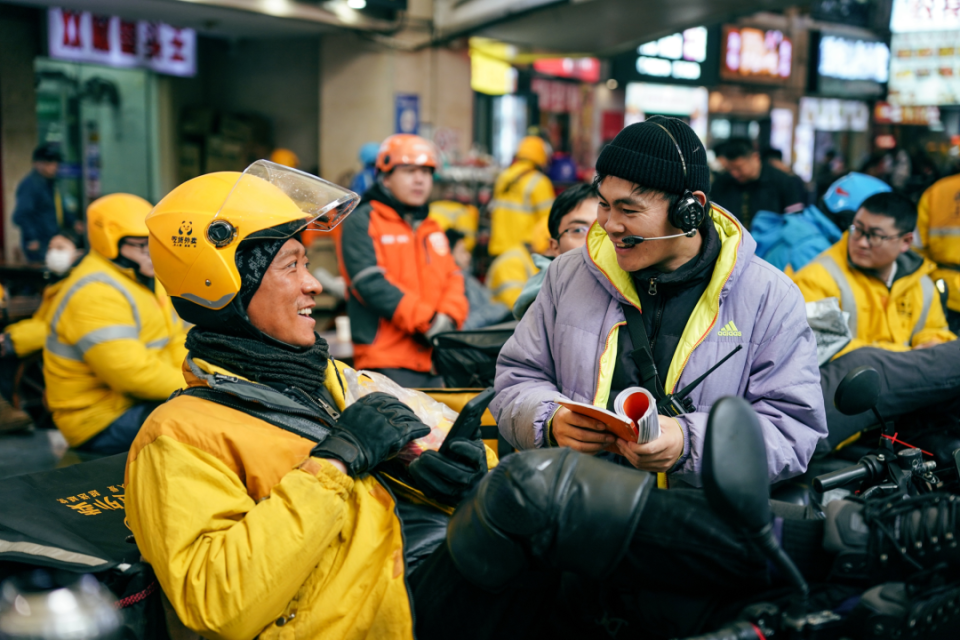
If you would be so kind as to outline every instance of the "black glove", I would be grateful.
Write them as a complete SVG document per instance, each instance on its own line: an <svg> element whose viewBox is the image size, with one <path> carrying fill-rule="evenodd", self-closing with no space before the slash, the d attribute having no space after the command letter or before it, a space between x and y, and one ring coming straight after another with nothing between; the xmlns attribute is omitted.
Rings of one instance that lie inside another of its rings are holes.
<svg viewBox="0 0 960 640"><path fill-rule="evenodd" d="M372 469L382 461L394 457L404 445L413 440L428 435L431 429L418 419L412 410L393 396L382 392L375 392L361 398L344 410L339 420L325 439L313 448L310 456L336 459L344 463L350 476L359 476Z"/></svg>
<svg viewBox="0 0 960 640"><path fill-rule="evenodd" d="M418 488L428 497L445 502L459 502L485 475L488 469L485 449L482 440L457 439L451 443L447 455L431 450L426 451L410 464L408 471L415 481Z"/></svg>

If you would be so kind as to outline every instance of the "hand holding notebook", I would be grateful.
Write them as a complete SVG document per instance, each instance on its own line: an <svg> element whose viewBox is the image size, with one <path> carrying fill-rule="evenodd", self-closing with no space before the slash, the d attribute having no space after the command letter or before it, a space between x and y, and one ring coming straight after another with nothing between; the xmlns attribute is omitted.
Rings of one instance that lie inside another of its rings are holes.
<svg viewBox="0 0 960 640"><path fill-rule="evenodd" d="M661 435L655 399L648 390L638 387L631 387L622 391L614 401L614 412L596 406L564 399L556 399L558 404L575 413L589 417L604 424L610 433L626 441L642 444L655 440ZM619 453L616 444L605 447L608 451Z"/></svg>

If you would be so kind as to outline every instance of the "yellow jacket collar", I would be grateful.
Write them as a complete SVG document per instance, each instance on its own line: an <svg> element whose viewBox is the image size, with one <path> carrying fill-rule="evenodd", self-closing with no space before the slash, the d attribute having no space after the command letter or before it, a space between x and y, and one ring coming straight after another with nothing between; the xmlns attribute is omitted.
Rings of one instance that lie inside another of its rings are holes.
<svg viewBox="0 0 960 640"><path fill-rule="evenodd" d="M640 310L641 306L631 274L620 268L616 258L615 248L604 229L596 222L590 228L587 240L587 252L590 259L600 272L625 299ZM718 233L721 243L721 248L714 273L706 293L719 295L720 291L730 276L736 263L739 248L743 239L743 228L733 216L719 207L711 206L710 217Z"/></svg>

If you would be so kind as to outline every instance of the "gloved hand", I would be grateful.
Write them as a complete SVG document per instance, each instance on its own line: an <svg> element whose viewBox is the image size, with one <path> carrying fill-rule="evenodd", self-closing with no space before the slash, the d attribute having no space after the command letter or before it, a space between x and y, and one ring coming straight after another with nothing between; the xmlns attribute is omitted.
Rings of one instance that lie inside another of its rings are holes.
<svg viewBox="0 0 960 640"><path fill-rule="evenodd" d="M424 437L430 432L430 428L418 419L412 410L393 396L382 392L375 392L361 398L344 410L339 420L326 439L315 446L309 455L320 458L331 458L341 461L347 468L349 475L358 476L369 471L382 461L394 457L405 444L417 438Z"/></svg>
<svg viewBox="0 0 960 640"><path fill-rule="evenodd" d="M428 497L449 503L459 502L485 475L488 471L485 448L481 439L472 440L458 439L451 443L447 455L431 450L426 451L410 464L408 471L415 481L418 488Z"/></svg>
<svg viewBox="0 0 960 640"><path fill-rule="evenodd" d="M437 313L434 318L430 327L424 335L428 342L428 343L432 343L432 338L441 333L457 330L456 324L452 318L442 313Z"/></svg>

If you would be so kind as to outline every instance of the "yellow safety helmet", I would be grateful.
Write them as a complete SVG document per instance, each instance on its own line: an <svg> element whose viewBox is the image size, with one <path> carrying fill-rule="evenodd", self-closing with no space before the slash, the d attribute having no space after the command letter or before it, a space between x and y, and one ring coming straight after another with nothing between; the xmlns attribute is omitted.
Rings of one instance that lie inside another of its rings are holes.
<svg viewBox="0 0 960 640"><path fill-rule="evenodd" d="M274 163L295 169L299 167L299 159L296 153L289 149L283 148L276 148L271 154L269 160Z"/></svg>
<svg viewBox="0 0 960 640"><path fill-rule="evenodd" d="M87 207L87 223L90 248L110 260L116 259L119 254L119 242L126 237L147 237L149 233L145 219L152 208L151 204L139 196L123 193L116 193L99 198Z"/></svg>
<svg viewBox="0 0 960 640"><path fill-rule="evenodd" d="M546 167L548 163L551 152L547 143L541 138L537 136L526 136L519 143L515 156L519 160L527 160L533 162L540 167Z"/></svg>
<svg viewBox="0 0 960 640"><path fill-rule="evenodd" d="M238 246L247 239L288 239L307 229L329 231L354 209L360 198L355 193L317 177L261 159L249 166L243 173L221 172L203 175L182 184L161 200L146 219L149 235L150 252L156 273L181 317L194 324L209 325L224 321L238 311L245 317L242 309L225 310L237 297L242 281L235 260Z"/></svg>

